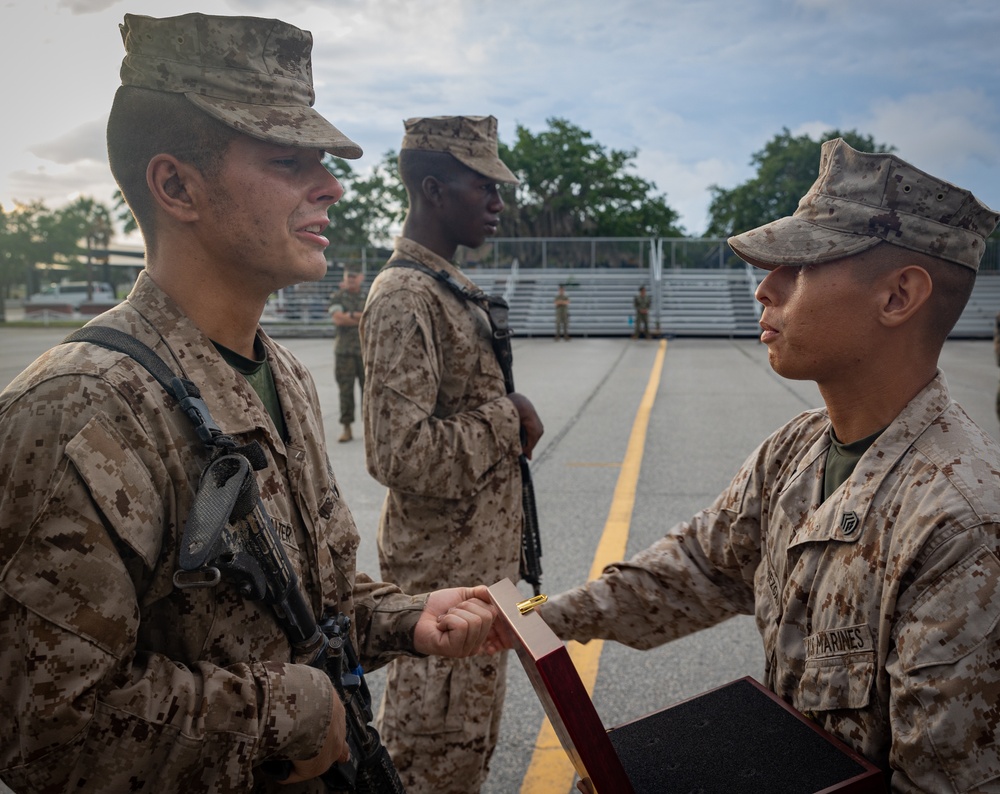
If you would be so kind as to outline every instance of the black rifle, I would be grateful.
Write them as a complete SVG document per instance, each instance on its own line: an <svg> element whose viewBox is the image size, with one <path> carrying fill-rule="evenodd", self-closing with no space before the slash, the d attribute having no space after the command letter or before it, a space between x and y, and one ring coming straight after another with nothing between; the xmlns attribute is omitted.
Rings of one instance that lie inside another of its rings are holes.
<svg viewBox="0 0 1000 794"><path fill-rule="evenodd" d="M521 564L520 574L522 579L532 585L535 596L541 593L541 542L534 488L529 463L525 454L521 452L519 459L522 483L522 500L523 520ZM509 306L502 297L485 295L485 302L492 329L492 346L504 377L507 394L515 392L512 363L513 356L510 339L513 331L509 326ZM522 445L525 440L523 427L521 433Z"/></svg>
<svg viewBox="0 0 1000 794"><path fill-rule="evenodd" d="M90 342L128 355L142 365L178 403L213 456L202 477L186 523L174 583L179 588L216 586L225 576L236 583L244 597L269 604L293 647L294 661L325 670L345 707L350 760L336 764L321 776L329 791L363 794L406 794L397 772L373 725L370 693L349 636L350 619L342 615L325 616L319 625L298 586L298 580L262 503L254 471L266 467L265 453L257 443L241 447L216 425L195 383L177 377L154 351L128 334L102 326L87 326L70 335L64 342ZM265 763L266 771L279 778L288 777L292 762Z"/></svg>
<svg viewBox="0 0 1000 794"><path fill-rule="evenodd" d="M402 259L390 260L384 267L404 267L421 271L440 281L461 300L474 303L485 311L490 322L492 347L503 374L507 394L515 391L512 366L511 329L509 325L509 306L504 298L487 294L481 290L473 291L460 283L444 269L436 270L420 263ZM542 550L535 495L529 463L525 454L521 453L518 458L522 484L522 507L523 517L521 542L520 578L532 585L535 596L540 595L542 570L541 562ZM521 433L522 445L525 440L523 427Z"/></svg>
<svg viewBox="0 0 1000 794"><path fill-rule="evenodd" d="M248 459L240 454L227 454L214 460L205 472L187 522L180 554L180 569L173 578L178 587L190 587L227 577L236 581L243 595L252 600L261 600L270 605L292 645L295 663L309 664L326 672L345 706L350 760L333 766L321 777L330 792L356 792L360 794L406 794L389 754L371 723L373 717L371 697L349 636L350 619L343 615L327 615L319 625L298 586L298 580L260 500L257 481ZM287 777L291 764L269 764L266 770L277 777Z"/></svg>

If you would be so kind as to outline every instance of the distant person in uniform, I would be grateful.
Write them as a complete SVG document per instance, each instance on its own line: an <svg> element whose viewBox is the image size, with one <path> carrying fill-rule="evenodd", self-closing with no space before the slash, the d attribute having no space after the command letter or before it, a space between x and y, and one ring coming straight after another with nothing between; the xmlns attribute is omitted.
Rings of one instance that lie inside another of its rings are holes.
<svg viewBox="0 0 1000 794"><path fill-rule="evenodd" d="M609 565L597 580L551 598L539 611L562 640L608 639L647 649L739 615L755 615L765 650L764 683L777 695L883 769L894 793L993 791L1000 778L1000 447L954 401L937 363L942 347L968 301L987 239L1000 217L967 191L931 176L891 154L857 152L840 139L824 142L818 178L792 215L728 239L737 255L768 272L755 293L764 308L760 322L772 369L784 378L816 381L826 407L801 413L760 444L712 506L670 529L663 538L628 561Z"/></svg>
<svg viewBox="0 0 1000 794"><path fill-rule="evenodd" d="M360 338L358 330L367 295L363 290L364 276L359 266L353 263L346 263L344 271L344 277L339 290L330 297L329 313L336 330L334 346L335 362L335 377L339 392L340 422L343 429L338 442L348 442L352 440L352 425L355 420L355 382L363 400L365 382Z"/></svg>
<svg viewBox="0 0 1000 794"><path fill-rule="evenodd" d="M477 294L479 289L453 260L459 245L475 249L496 233L504 205L497 184L518 181L498 156L497 121L493 116L456 116L407 119L399 159L400 174L408 195L408 211L393 253L372 284L361 327L368 391L363 407L367 465L372 476L388 487L377 538L381 571L409 584L471 580L491 584L506 577L518 580L523 516L519 453L530 456L543 428L531 402L520 393L507 394L503 376L492 346L490 318L478 303L459 297L442 279ZM376 725L400 771L408 794L476 794L485 780L498 734L505 690L506 654L498 653L453 664L436 659L412 659L391 664Z"/></svg>
<svg viewBox="0 0 1000 794"><path fill-rule="evenodd" d="M201 439L187 413L136 359L93 343L62 343L36 360L0 394L0 776L16 792L322 793L328 789L318 776L348 754L344 706L327 673L299 657L268 602L252 599L232 577L185 589L174 584L188 519L209 461L223 461ZM343 612L365 669L372 669L401 654L463 654L475 650L491 620L485 587L411 596L355 570L359 536L329 463L315 383L301 362L265 334L258 321L272 292L326 275L327 213L344 191L322 162L325 155L360 158L362 149L312 109L311 34L278 20L189 14L162 19L126 14L121 29L126 53L106 132L111 170L145 238L146 263L127 299L93 321L145 342L176 376L190 381L222 433L240 449L257 449L259 499L316 618Z"/></svg>
<svg viewBox="0 0 1000 794"><path fill-rule="evenodd" d="M558 341L560 337L568 341L570 339L568 331L570 299L566 293L564 285L559 285L557 294L554 300L555 314L555 340Z"/></svg>
<svg viewBox="0 0 1000 794"><path fill-rule="evenodd" d="M633 302L634 306L634 321L633 338L650 338L649 323L649 313L651 305L651 298L647 295L645 286L640 286L638 293L634 298Z"/></svg>

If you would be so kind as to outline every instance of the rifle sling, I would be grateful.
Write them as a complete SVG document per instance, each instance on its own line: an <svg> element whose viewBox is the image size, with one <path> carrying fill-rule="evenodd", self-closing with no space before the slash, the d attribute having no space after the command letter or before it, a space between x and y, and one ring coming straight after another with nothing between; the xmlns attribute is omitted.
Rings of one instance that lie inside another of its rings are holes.
<svg viewBox="0 0 1000 794"><path fill-rule="evenodd" d="M404 259L392 259L382 268L401 267L415 270L425 273L443 284L464 303L473 303L485 311L490 322L492 348L504 377L507 394L514 392L514 384L512 364L511 331L508 322L509 306L503 297L489 295L479 288L473 290L463 285L444 269L436 270L422 263ZM522 531L521 578L533 585L536 596L540 593L541 579L541 543L534 489L529 463L522 452L519 456L519 466L522 479L522 504L523 524Z"/></svg>

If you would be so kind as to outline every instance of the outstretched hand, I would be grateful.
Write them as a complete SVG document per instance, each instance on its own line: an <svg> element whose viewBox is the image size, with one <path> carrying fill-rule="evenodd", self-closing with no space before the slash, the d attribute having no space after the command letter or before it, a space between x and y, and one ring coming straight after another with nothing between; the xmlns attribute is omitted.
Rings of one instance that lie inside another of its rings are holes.
<svg viewBox="0 0 1000 794"><path fill-rule="evenodd" d="M479 652L491 652L497 643L494 626L496 611L490 602L487 586L472 587L453 588L436 591L429 595L424 609L417 622L414 633L414 648L421 653L456 658L469 656Z"/></svg>

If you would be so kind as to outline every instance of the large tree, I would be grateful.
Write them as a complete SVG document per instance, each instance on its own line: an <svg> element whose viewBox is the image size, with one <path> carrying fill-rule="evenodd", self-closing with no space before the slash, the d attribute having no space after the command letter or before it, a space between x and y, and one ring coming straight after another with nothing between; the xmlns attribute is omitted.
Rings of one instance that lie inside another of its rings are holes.
<svg viewBox="0 0 1000 794"><path fill-rule="evenodd" d="M398 156L391 150L383 154L383 159L366 175L357 174L346 160L328 156L325 161L326 166L341 183L345 192L341 200L329 209L331 223L328 235L334 245L348 245L358 247L387 242L390 238L394 228L402 219L406 206L406 193L398 174Z"/></svg>
<svg viewBox="0 0 1000 794"><path fill-rule="evenodd" d="M503 186L502 194L506 205L502 221L503 237L636 237L683 236L678 213L668 206L665 195L656 192L656 184L634 173L636 150L611 150L594 141L590 133L562 119L549 119L549 129L536 134L518 125L514 144L499 143L500 158L520 177L519 186ZM330 158L326 164L345 187L345 197L331 209L331 241L342 244L384 244L404 218L407 203L405 191L398 174L398 154L391 149L366 177L355 173L346 161Z"/></svg>
<svg viewBox="0 0 1000 794"><path fill-rule="evenodd" d="M657 193L656 184L634 173L637 150L609 149L594 140L591 133L561 118L550 118L547 129L535 134L518 124L513 145L500 144L501 157L521 180L518 186L505 186L503 195L508 206L503 219L504 236L525 237L640 237L683 236L683 231L677 223L679 216L667 203L665 194Z"/></svg>
<svg viewBox="0 0 1000 794"><path fill-rule="evenodd" d="M806 135L794 136L785 128L750 158L750 164L758 169L755 176L735 188L727 189L714 185L709 188L712 198L709 210L710 222L705 233L705 237L726 237L764 224L794 212L800 199L808 190L817 177L822 141L840 137L857 150L868 152L893 152L895 147L876 143L871 136L863 135L854 130L846 132L835 130L827 131L817 141Z"/></svg>
<svg viewBox="0 0 1000 794"><path fill-rule="evenodd" d="M113 195L115 217L122 225L122 231L127 234L138 230L138 226L132 213L126 202L120 189L116 189Z"/></svg>
<svg viewBox="0 0 1000 794"><path fill-rule="evenodd" d="M86 279L88 283L94 280L98 280L110 283L112 279L110 271L108 250L113 232L112 211L105 205L89 197L81 197L58 212L64 226L66 235L77 241L77 249L73 253L78 261L82 258L86 267ZM100 272L95 272L94 265L100 265Z"/></svg>
<svg viewBox="0 0 1000 794"><path fill-rule="evenodd" d="M88 276L88 265L105 260L101 254L87 255L97 250L106 249L110 238L112 213L106 206L90 198L82 197L70 204L52 211L42 202L16 203L9 211L0 206L0 294L7 296L12 285L25 283L28 294L39 289L38 266L55 264L68 267L67 275Z"/></svg>

